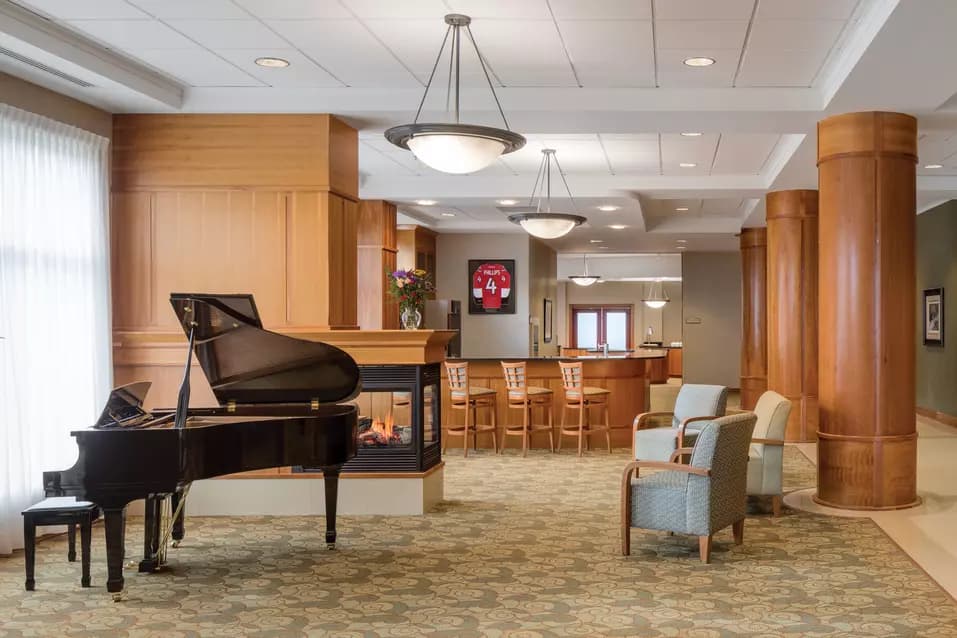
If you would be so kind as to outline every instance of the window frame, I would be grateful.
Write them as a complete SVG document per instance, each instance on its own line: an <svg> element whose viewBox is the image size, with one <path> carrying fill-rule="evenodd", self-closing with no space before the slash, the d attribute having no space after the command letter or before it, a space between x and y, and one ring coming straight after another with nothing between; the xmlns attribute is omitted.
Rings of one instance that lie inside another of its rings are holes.
<svg viewBox="0 0 957 638"><path fill-rule="evenodd" d="M569 309L570 341L570 349L580 349L578 343L577 316L578 312L598 312L598 344L606 343L607 323L606 316L608 312L624 312L626 316L626 323L628 327L626 334L626 349L631 350L634 346L634 304L572 304Z"/></svg>

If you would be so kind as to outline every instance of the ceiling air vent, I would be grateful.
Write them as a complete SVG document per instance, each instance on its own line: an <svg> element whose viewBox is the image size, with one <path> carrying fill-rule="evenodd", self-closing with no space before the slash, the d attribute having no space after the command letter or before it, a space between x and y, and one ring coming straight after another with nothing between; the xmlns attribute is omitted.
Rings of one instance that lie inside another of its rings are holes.
<svg viewBox="0 0 957 638"><path fill-rule="evenodd" d="M0 56L4 56L37 69L84 88L94 87L93 84L28 57L16 52L0 46Z"/></svg>

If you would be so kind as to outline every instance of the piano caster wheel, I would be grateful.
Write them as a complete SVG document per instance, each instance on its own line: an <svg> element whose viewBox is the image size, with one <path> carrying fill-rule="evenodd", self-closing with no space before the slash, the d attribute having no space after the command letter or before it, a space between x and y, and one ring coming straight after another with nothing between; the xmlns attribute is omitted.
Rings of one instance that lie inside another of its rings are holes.
<svg viewBox="0 0 957 638"><path fill-rule="evenodd" d="M180 545L180 541L178 540L174 540L172 543L172 547L174 548L178 548Z"/></svg>
<svg viewBox="0 0 957 638"><path fill-rule="evenodd" d="M112 599L114 603L121 602L123 601L125 592L117 592L112 594Z"/></svg>
<svg viewBox="0 0 957 638"><path fill-rule="evenodd" d="M335 542L327 542L326 546L328 551L332 551L336 549L336 545Z"/></svg>

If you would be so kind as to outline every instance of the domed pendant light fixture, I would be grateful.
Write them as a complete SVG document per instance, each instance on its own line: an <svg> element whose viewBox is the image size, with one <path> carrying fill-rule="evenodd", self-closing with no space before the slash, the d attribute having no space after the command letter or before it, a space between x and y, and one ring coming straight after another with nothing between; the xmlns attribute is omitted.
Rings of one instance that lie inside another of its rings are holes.
<svg viewBox="0 0 957 638"><path fill-rule="evenodd" d="M526 141L524 137L510 130L503 110L496 94L482 56L470 29L471 17L459 14L449 14L444 17L448 27L413 123L393 127L385 131L385 138L393 144L410 151L421 161L435 170L453 174L463 174L478 171L490 165L500 156L522 148ZM475 51L504 124L505 129L460 123L460 78L461 39L463 29ZM419 118L427 96L450 35L449 82L446 100L447 108L450 100L454 98L454 123L419 123ZM454 76L454 94L452 87Z"/></svg>
<svg viewBox="0 0 957 638"><path fill-rule="evenodd" d="M661 279L656 279L651 285L651 290L649 295L641 301L648 307L654 309L661 309L671 300L664 294L663 284Z"/></svg>
<svg viewBox="0 0 957 638"><path fill-rule="evenodd" d="M534 212L525 212L513 214L508 217L509 221L520 225L532 236L543 239L556 239L569 233L572 229L586 221L585 217L579 215L552 211L551 196L551 166L554 162L563 183L574 208L574 201L564 175L561 170L554 149L542 149L543 156L528 207L532 208L537 196L537 201L534 205Z"/></svg>
<svg viewBox="0 0 957 638"><path fill-rule="evenodd" d="M601 277L597 275L588 275L587 254L583 254L583 275L575 275L569 276L569 279L577 285L585 287L592 285L601 279Z"/></svg>

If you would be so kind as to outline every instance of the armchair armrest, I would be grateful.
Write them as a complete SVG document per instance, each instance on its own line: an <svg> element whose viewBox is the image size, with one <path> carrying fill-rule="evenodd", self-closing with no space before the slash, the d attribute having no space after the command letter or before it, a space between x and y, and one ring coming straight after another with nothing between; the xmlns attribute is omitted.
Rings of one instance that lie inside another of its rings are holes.
<svg viewBox="0 0 957 638"><path fill-rule="evenodd" d="M648 461L639 460L629 463L625 468L623 474L623 482L631 478L632 472L637 476L641 468L676 471L701 476L710 476L711 472L710 468L697 467L679 463L646 460Z"/></svg>
<svg viewBox="0 0 957 638"><path fill-rule="evenodd" d="M690 455L693 451L693 447L682 447L684 448L679 448L674 451L669 458L669 462L676 462L680 462L681 457L685 455ZM680 459L676 461L676 458Z"/></svg>
<svg viewBox="0 0 957 638"><path fill-rule="evenodd" d="M753 443L766 445L783 446L786 442L783 440L771 439L757 438L752 438L751 442Z"/></svg>
<svg viewBox="0 0 957 638"><path fill-rule="evenodd" d="M682 421L678 430L678 448L684 448L684 437L687 426L691 423L703 421L710 421L719 417L712 415L706 416L690 417Z"/></svg>

